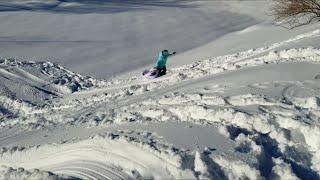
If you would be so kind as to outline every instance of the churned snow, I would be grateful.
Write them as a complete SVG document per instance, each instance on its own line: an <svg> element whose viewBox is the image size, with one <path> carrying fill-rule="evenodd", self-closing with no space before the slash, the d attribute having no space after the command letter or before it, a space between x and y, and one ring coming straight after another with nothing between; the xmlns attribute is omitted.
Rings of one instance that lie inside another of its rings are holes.
<svg viewBox="0 0 320 180"><path fill-rule="evenodd" d="M0 167L0 178L3 179L13 180L18 179L40 179L55 180L66 179L69 177L62 177L57 175L50 172L44 171L38 170L40 169L35 169L30 171L23 168L13 169L15 168L9 167Z"/></svg>
<svg viewBox="0 0 320 180"><path fill-rule="evenodd" d="M22 1L0 1L0 17L5 25L1 25L0 38L1 49L0 68L0 179L66 179L70 178L91 179L320 179L320 70L320 49L317 45L320 35L319 25L303 27L289 32L273 25L256 11L257 7L268 8L260 2L239 1L193 2L176 1L169 7L162 1L144 1L143 5L133 1L113 2L102 2L98 8L96 1L59 1L53 0L45 2L38 0ZM156 48L181 46L178 55L171 58L167 75L151 80L142 77L138 67L154 62L143 58L151 52L144 47L151 47ZM99 77L121 74L107 79L99 79L73 72L74 70ZM171 29L154 22L155 16L164 18L163 24L172 25ZM48 61L32 61L27 59L51 60L54 55L55 62L62 58L61 64ZM26 30L12 28L17 21ZM127 68L128 61L136 66ZM43 20L49 20L42 24L34 25ZM58 27L54 33L51 26ZM186 36L193 32L194 37ZM17 58L9 58L4 56L13 56Z"/></svg>
<svg viewBox="0 0 320 180"><path fill-rule="evenodd" d="M70 78L65 84L53 83L58 81L54 79L48 92L55 90L56 85L71 89L69 82L79 85L78 92L66 91L56 94L54 99L42 99L42 106L14 97L2 97L2 117L1 124L3 129L24 125L29 129L50 127L61 123L73 126L77 124L86 124L90 127L99 126L106 128L112 124L143 123L153 122L162 123L173 121L219 126L217 130L225 137L233 140L233 146L225 152L220 149L215 153L215 148L201 149L193 151L170 147L170 145L158 144L158 136L138 136L140 139L125 132L75 141L31 147L25 147L20 150L3 149L0 162L8 167L16 168L39 169L67 176L86 178L179 178L225 178L229 179L240 178L260 179L262 177L280 178L279 174L284 173L289 177L317 177L319 170L319 145L318 139L320 130L317 121L319 114L319 87L317 78L320 59L319 49L313 48L293 49L276 52L272 51L264 56L248 58L239 61L239 55L230 55L202 61L171 70L167 76L156 81L139 82L134 76L103 81L74 74L57 65L50 64L55 69L51 74L46 71L37 72L39 67L37 63L25 62L6 63L2 65L3 69L11 67L22 69L28 64L29 70L40 78L64 79L59 74L72 74ZM275 73L269 77L246 79L260 73L266 75ZM17 78L20 71L11 71L11 78ZM250 50L239 54L247 56L256 52ZM308 71L297 73L298 68L308 69ZM301 156L308 156L309 160L297 158ZM42 79L33 82L40 86ZM30 82L19 82L28 87ZM215 166L219 167L220 171L214 170ZM224 78L230 80L225 84ZM27 176L34 174L28 171ZM41 160L47 158L46 162ZM139 134L133 130L134 134Z"/></svg>

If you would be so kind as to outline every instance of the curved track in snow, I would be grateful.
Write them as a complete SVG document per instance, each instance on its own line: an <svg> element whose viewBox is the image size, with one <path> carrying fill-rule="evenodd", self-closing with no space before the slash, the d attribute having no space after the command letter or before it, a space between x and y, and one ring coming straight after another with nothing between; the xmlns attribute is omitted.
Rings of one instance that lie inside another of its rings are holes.
<svg viewBox="0 0 320 180"><path fill-rule="evenodd" d="M54 173L84 179L119 179L142 178L170 179L171 178L189 178L193 176L192 169L183 169L183 162L180 155L169 149L161 151L156 149L162 147L156 144L150 144L139 142L133 138L118 138L114 139L110 137L102 137L102 136L74 143L56 144L36 147L19 151L2 153L0 163L10 167L26 167L31 170L35 168L50 171Z"/></svg>

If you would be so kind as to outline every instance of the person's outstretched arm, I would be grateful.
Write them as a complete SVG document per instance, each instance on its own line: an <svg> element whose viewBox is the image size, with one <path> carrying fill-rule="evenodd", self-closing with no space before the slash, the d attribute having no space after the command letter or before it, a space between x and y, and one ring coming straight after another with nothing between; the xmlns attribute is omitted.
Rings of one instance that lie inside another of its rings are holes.
<svg viewBox="0 0 320 180"><path fill-rule="evenodd" d="M175 55L177 53L175 51L171 53L170 52L169 56Z"/></svg>

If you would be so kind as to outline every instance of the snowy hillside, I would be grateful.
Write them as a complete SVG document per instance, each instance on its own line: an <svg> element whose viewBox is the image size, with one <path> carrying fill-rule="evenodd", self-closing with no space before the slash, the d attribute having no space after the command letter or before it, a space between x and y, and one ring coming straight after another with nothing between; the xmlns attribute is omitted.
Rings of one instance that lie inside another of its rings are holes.
<svg viewBox="0 0 320 180"><path fill-rule="evenodd" d="M264 1L182 1L160 0L140 1L30 0L2 0L0 4L0 111L0 179L199 179L320 179L320 45L320 26L315 24L290 31L274 25L263 12L269 7ZM177 50L177 55L169 59L168 71L166 75L156 79L148 79L141 76L141 69L152 66L154 54L164 47Z"/></svg>
<svg viewBox="0 0 320 180"><path fill-rule="evenodd" d="M263 178L316 179L320 177L319 154L320 142L318 138L320 130L319 120L320 112L320 50L312 47L287 49L276 51L272 50L298 42L304 42L319 36L320 30L315 30L268 46L204 60L171 69L166 76L152 80L146 79L142 80L139 72L134 76L125 76L103 81L75 74L58 65L47 62L38 63L15 60L1 60L1 111L2 115L1 122L0 140L2 147L0 159L3 178L13 179L17 177L36 178L54 178L61 177L126 179L131 178L154 178L158 179L169 178L197 178L230 179L241 178L259 179Z"/></svg>
<svg viewBox="0 0 320 180"><path fill-rule="evenodd" d="M263 1L199 1L177 0L123 0L119 1L77 0L1 0L0 4L0 57L5 58L14 58L26 60L44 60L58 63L75 72L104 79L152 66L154 62L155 57L161 49L170 49L180 52L178 56L172 58L169 63L177 67L198 60L234 53L275 43L314 29L314 27L306 27L291 31L272 25L272 21L266 14L270 4Z"/></svg>

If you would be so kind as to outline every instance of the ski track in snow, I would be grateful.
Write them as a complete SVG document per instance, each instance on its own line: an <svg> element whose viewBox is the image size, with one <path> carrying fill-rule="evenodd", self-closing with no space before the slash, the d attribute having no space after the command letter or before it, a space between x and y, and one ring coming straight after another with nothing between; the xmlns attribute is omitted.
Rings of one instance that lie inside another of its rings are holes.
<svg viewBox="0 0 320 180"><path fill-rule="evenodd" d="M261 48L201 61L170 70L167 76L153 80L141 80L141 76L121 77L105 81L82 76L71 72L58 65L46 62L40 63L5 60L0 61L0 78L19 82L26 88L37 94L46 91L41 99L30 99L14 93L15 87L8 85L1 89L0 104L0 121L2 130L8 130L15 127L24 126L26 130L45 129L61 124L72 126L82 124L95 127L106 127L110 124L130 124L154 122L160 123L173 121L218 127L220 133L234 142L235 147L233 151L243 155L238 157L208 148L190 151L166 143L164 139L156 135L136 130L132 132L118 131L103 133L90 138L26 147L2 147L0 161L2 178L14 178L20 173L21 177L41 177L64 178L73 177L77 178L108 179L184 178L199 179L245 179L279 178L284 174L289 178L316 179L320 178L320 133L319 119L320 115L320 72L316 70L320 65L320 50L313 47L278 51L272 50L293 42L319 36L320 30L316 30L285 41ZM250 78L261 71L274 74L256 77L266 81L251 82ZM285 68L289 66L295 68L299 66L308 67L308 72L292 72ZM49 85L43 87L47 81ZM39 106L36 102L42 102Z"/></svg>

